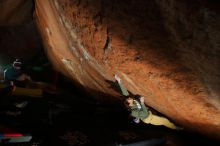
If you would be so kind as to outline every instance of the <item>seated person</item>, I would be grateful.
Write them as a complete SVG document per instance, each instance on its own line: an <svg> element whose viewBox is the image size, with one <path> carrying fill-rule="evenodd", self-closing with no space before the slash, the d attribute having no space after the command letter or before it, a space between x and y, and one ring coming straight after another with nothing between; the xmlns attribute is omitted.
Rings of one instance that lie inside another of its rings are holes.
<svg viewBox="0 0 220 146"><path fill-rule="evenodd" d="M41 97L43 92L42 89L37 87L31 88L29 87L33 84L35 84L36 83L31 80L30 76L26 75L23 71L23 66L22 62L17 59L13 62L13 65L4 70L4 83L6 84L6 88L10 83L13 83L13 90L12 95L22 95L34 97Z"/></svg>
<svg viewBox="0 0 220 146"><path fill-rule="evenodd" d="M25 86L25 81L29 80L30 82L31 78L28 75L24 74L22 70L22 66L23 66L21 62L17 59L13 62L13 65L8 68L4 70L4 80L7 82L12 82L10 81L14 82L15 85L20 86Z"/></svg>

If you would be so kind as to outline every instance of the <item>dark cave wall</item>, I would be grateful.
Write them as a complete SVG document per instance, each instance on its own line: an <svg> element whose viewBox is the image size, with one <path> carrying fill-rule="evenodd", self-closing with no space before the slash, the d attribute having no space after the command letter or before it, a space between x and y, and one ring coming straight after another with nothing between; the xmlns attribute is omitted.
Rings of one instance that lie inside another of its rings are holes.
<svg viewBox="0 0 220 146"><path fill-rule="evenodd" d="M34 1L30 0L0 0L0 59L1 71L3 70L4 66L12 62L15 58L19 58L23 60L24 61L28 61L34 57L39 51L42 51L42 47L41 40L40 36L38 32L35 24L33 20L34 5Z"/></svg>
<svg viewBox="0 0 220 146"><path fill-rule="evenodd" d="M33 13L32 13L34 9L34 1L32 0L0 0L0 26L10 26L21 25L29 22L32 21L32 17Z"/></svg>

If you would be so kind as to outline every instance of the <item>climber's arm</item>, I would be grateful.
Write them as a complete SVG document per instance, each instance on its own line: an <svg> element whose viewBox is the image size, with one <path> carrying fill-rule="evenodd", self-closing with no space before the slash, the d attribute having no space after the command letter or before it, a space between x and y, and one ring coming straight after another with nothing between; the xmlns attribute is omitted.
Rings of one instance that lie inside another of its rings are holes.
<svg viewBox="0 0 220 146"><path fill-rule="evenodd" d="M140 101L143 113L144 112L148 112L149 110L149 108L145 105L144 101L144 97L142 97L144 96L140 97Z"/></svg>
<svg viewBox="0 0 220 146"><path fill-rule="evenodd" d="M116 75L115 74L115 78L118 83L122 93L124 96L128 96L129 94L129 93L122 83L120 78Z"/></svg>

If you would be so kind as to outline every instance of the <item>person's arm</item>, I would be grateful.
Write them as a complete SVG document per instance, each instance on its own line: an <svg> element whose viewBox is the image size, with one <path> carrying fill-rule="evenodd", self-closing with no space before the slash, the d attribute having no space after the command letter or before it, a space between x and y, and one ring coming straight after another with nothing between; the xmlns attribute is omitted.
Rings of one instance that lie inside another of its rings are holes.
<svg viewBox="0 0 220 146"><path fill-rule="evenodd" d="M140 99L140 101L143 113L144 112L148 112L149 108L148 110L148 106L147 108L144 102L144 98L143 95Z"/></svg>
<svg viewBox="0 0 220 146"><path fill-rule="evenodd" d="M122 93L124 96L128 96L129 94L129 93L122 83L120 78L116 75L115 74L115 78L118 83Z"/></svg>
<svg viewBox="0 0 220 146"><path fill-rule="evenodd" d="M123 95L126 96L130 95L129 94L129 93L125 87L124 87L122 83L119 83L119 86Z"/></svg>

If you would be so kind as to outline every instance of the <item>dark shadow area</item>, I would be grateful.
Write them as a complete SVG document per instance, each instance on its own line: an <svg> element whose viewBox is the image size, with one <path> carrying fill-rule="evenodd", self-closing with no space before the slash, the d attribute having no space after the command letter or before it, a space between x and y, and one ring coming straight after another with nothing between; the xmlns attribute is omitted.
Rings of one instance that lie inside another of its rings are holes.
<svg viewBox="0 0 220 146"><path fill-rule="evenodd" d="M1 66L4 66L4 64L14 61L15 58L21 58L19 59L29 60L33 58L37 53L42 52L41 47L42 49L42 46L39 34L38 33L35 25L32 21L27 24L16 26L0 26L0 49L1 55L0 53Z"/></svg>
<svg viewBox="0 0 220 146"><path fill-rule="evenodd" d="M43 47L41 40L40 35L33 20L34 4L34 0L18 0L16 1L10 0L6 1L4 1L0 2L0 57L0 73L1 73L3 69L7 67L7 65L11 63L17 58L22 59L22 60L27 62L34 58L36 54L37 54L43 51Z"/></svg>
<svg viewBox="0 0 220 146"><path fill-rule="evenodd" d="M57 146L76 146L80 145L85 146L130 146L135 145L154 146L158 145L165 146L182 146L207 145L218 146L218 143L212 140L197 134L184 131L174 131L161 126L153 126L142 123L136 125L130 117L129 119L129 114L121 100L111 102L110 99L111 95L107 95L91 89L85 89L77 83L74 83L67 78L58 73L57 90L54 94L49 93L45 90L43 97L36 98L25 96L11 96L11 102L7 108L5 109L16 110L13 106L13 102L20 101L28 101L28 105L24 108L20 110L21 114L17 116L6 115L1 109L0 120L0 124L24 133L30 133L33 137L32 141L28 143L13 144L13 145L26 146L31 146L35 145L40 146L46 146L50 145ZM50 65L45 67L43 71L35 71L29 72L35 81L43 81L49 83L53 83L53 76L50 75L55 72ZM109 100L100 100L91 96L90 92L98 95L102 95ZM39 58L40 59L33 64L37 65L43 65L48 60ZM113 89L117 90L117 84L108 81L112 86ZM49 74L44 74L43 72L47 72ZM5 97L1 96L1 98L9 98ZM4 144L7 146L12 144Z"/></svg>
<svg viewBox="0 0 220 146"><path fill-rule="evenodd" d="M119 146L119 144L125 145L136 144L140 145L144 142L151 144L156 141L153 145L157 145L160 144L164 146L169 146L169 144L177 146L187 146L202 145L202 144L215 146L219 143L196 134L184 131L177 132L177 131L170 130L164 127L147 125L143 123L137 124L133 123L131 118L129 119L128 113L121 102L108 103L101 103L93 99L83 92L81 92L71 83L62 76L58 89L61 91L57 94L51 94L45 93L43 98L21 97L12 97L16 99L28 101L28 106L22 109L22 114L18 116L10 116L2 114L0 116L0 123L7 126L15 129L24 133L30 133L33 137L32 142L19 145L26 145L30 146L34 143L38 143L39 146L46 146L50 145L59 146L75 146L79 145L86 146L104 146L102 145L111 146Z"/></svg>

